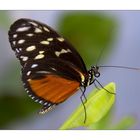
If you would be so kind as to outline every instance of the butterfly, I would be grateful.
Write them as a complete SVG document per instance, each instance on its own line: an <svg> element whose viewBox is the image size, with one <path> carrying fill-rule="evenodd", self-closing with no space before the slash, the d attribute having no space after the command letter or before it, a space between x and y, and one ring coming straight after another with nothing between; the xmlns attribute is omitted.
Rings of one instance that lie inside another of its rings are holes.
<svg viewBox="0 0 140 140"><path fill-rule="evenodd" d="M11 45L12 50L14 51L16 56L19 60L22 67L21 70L22 75L22 79L25 90L28 94L34 101L39 103L43 106L39 113L43 114L46 113L57 105L63 102L73 95L77 90L82 89L81 101L88 86L95 82L96 78L100 76L99 70L98 72L99 67L93 65L88 71L83 60L79 53L77 51L68 41L47 25L37 21L29 19L24 19L19 19L12 24L8 33L9 35L9 41Z"/></svg>

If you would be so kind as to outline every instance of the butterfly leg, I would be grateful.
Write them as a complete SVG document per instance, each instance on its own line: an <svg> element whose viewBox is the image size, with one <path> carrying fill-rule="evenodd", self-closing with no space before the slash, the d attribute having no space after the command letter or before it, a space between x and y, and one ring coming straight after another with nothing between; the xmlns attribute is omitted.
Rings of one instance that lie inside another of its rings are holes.
<svg viewBox="0 0 140 140"><path fill-rule="evenodd" d="M95 80L93 83L96 89L100 90L100 89L95 82Z"/></svg>
<svg viewBox="0 0 140 140"><path fill-rule="evenodd" d="M85 116L84 119L84 123L85 123L87 118L87 114L85 104L82 97L84 96L82 94L80 97L82 104L84 108L84 112Z"/></svg>
<svg viewBox="0 0 140 140"><path fill-rule="evenodd" d="M85 116L84 119L84 123L85 123L87 118L87 114L85 104L87 101L87 99L85 95L86 88L84 87L83 91L82 88L80 88L82 92L82 96L81 94L80 99L84 108L84 112ZM86 100L83 100L83 96L84 98Z"/></svg>
<svg viewBox="0 0 140 140"><path fill-rule="evenodd" d="M95 78L93 82L95 86L95 82L97 82L101 88L108 92L108 93L113 94L117 94L112 92L111 92L102 86L102 84L96 79Z"/></svg>
<svg viewBox="0 0 140 140"><path fill-rule="evenodd" d="M85 92L86 89L85 86L83 90L80 86L80 89L82 93L82 95L80 96L84 97L85 100L84 103L88 102L87 101L87 97L86 99Z"/></svg>

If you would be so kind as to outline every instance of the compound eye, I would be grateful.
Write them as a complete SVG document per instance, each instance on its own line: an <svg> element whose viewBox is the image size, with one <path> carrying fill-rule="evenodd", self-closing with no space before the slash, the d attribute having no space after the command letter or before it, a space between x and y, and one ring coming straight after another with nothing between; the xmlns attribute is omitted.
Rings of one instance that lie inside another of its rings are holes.
<svg viewBox="0 0 140 140"><path fill-rule="evenodd" d="M101 73L97 72L93 74L95 75L94 76L97 78L101 75L99 74Z"/></svg>

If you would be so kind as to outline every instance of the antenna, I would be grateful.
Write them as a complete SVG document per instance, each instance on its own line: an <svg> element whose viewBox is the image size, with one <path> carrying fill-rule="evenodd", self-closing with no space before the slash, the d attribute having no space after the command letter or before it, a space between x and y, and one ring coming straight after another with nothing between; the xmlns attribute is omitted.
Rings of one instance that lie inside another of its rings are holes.
<svg viewBox="0 0 140 140"><path fill-rule="evenodd" d="M97 58L95 65L96 67L97 65L97 64L99 61L102 55L105 48L106 47L103 47L98 57Z"/></svg>
<svg viewBox="0 0 140 140"><path fill-rule="evenodd" d="M109 67L114 68L127 69L140 71L140 68L133 67L121 66L107 66L101 65L103 66L97 66L100 67Z"/></svg>

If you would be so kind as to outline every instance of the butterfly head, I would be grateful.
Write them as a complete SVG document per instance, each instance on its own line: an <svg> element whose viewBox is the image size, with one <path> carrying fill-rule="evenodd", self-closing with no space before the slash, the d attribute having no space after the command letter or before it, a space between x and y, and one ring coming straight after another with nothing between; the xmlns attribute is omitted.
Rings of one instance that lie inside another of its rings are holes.
<svg viewBox="0 0 140 140"><path fill-rule="evenodd" d="M97 66L92 66L91 69L91 73L97 78L100 76L99 67Z"/></svg>
<svg viewBox="0 0 140 140"><path fill-rule="evenodd" d="M88 77L88 85L91 85L93 83L94 79L94 77L97 78L100 76L99 67L97 66L92 66L90 70L88 72L89 77L88 75L89 79Z"/></svg>

